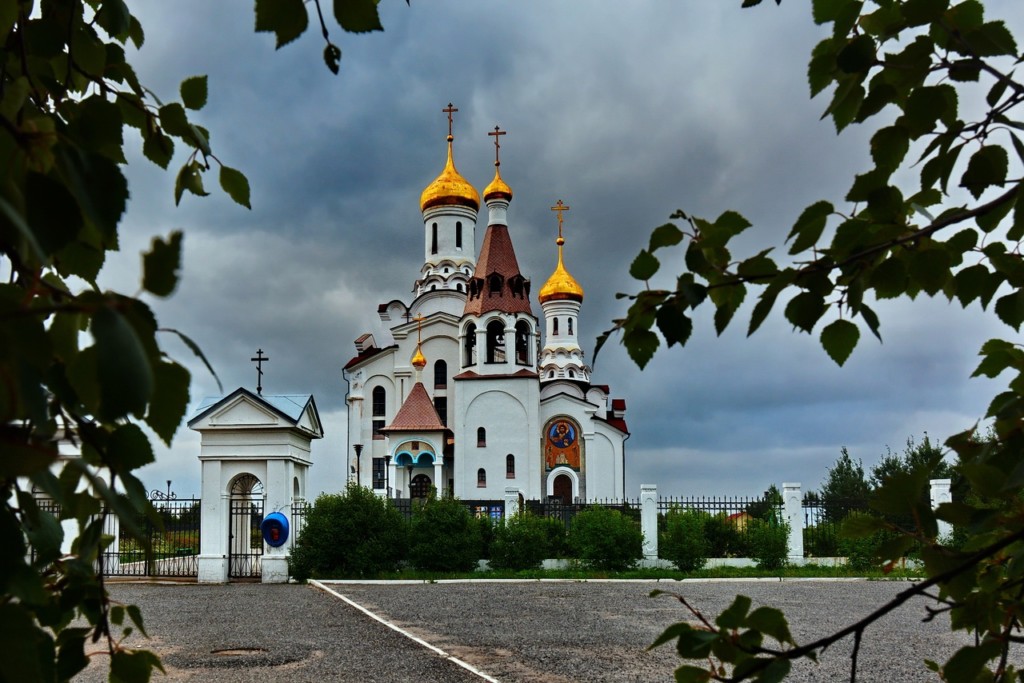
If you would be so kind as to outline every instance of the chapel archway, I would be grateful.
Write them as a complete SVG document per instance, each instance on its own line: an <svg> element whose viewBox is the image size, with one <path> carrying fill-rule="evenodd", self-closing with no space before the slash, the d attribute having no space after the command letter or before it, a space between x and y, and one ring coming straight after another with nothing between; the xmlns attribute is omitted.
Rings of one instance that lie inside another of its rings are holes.
<svg viewBox="0 0 1024 683"><path fill-rule="evenodd" d="M264 483L252 473L243 473L233 479L230 486L229 515L229 541L228 574L229 578L255 578L260 576L263 550L263 541L260 528L263 518L264 494Z"/></svg>
<svg viewBox="0 0 1024 683"><path fill-rule="evenodd" d="M410 496L414 499L425 499L428 497L432 483L429 476L421 473L413 477L410 486Z"/></svg>

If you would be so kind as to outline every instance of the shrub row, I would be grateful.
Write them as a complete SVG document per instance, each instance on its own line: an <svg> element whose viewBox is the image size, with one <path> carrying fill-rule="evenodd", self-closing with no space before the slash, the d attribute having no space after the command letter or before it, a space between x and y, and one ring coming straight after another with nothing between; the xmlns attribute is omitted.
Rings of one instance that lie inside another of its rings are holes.
<svg viewBox="0 0 1024 683"><path fill-rule="evenodd" d="M475 569L479 558L489 559L495 569L524 570L538 568L545 558L574 557L594 568L604 570L623 570L633 567L642 556L642 536L637 522L612 509L593 507L577 513L568 532L561 520L534 516L527 513L493 524L488 517L475 518L461 502L449 497L431 497L415 510L409 522L388 500L352 483L342 494L321 494L307 513L289 561L291 575L300 582L310 578L369 577L395 571L405 564L426 572L465 572Z"/></svg>
<svg viewBox="0 0 1024 683"><path fill-rule="evenodd" d="M748 557L754 559L760 569L776 569L784 566L788 555L788 541L789 527L784 521L773 519L745 518L742 522L742 529L723 515L712 515L702 510L675 508L665 514L659 538L659 556L670 561L681 571L693 571L702 569L709 557Z"/></svg>

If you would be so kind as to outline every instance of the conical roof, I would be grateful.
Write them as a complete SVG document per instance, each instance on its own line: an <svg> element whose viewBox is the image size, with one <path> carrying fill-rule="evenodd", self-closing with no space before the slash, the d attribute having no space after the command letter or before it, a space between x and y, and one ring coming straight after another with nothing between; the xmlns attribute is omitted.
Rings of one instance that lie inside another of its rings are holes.
<svg viewBox="0 0 1024 683"><path fill-rule="evenodd" d="M443 431L447 430L440 418L422 382L416 382L391 424L381 430L385 432L394 431Z"/></svg>

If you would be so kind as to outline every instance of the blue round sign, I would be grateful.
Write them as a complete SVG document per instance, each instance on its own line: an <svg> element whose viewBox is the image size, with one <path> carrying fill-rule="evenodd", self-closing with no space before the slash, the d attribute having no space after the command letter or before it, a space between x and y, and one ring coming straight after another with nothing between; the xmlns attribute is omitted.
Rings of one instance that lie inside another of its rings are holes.
<svg viewBox="0 0 1024 683"><path fill-rule="evenodd" d="M285 544L288 538L289 530L289 524L287 519L283 513L277 512L272 512L265 517L260 526L263 537L265 542L272 547L279 547Z"/></svg>

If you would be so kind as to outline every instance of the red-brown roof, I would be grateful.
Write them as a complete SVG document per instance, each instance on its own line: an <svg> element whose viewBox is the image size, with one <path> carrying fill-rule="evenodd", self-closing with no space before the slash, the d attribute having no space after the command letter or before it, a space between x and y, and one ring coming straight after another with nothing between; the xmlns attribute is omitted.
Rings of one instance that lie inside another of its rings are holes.
<svg viewBox="0 0 1024 683"><path fill-rule="evenodd" d="M614 398L611 403L612 409L618 411L622 411L626 410L626 403L625 399L618 398Z"/></svg>
<svg viewBox="0 0 1024 683"><path fill-rule="evenodd" d="M536 372L524 368L519 370L514 373L506 374L491 374L483 375L471 370L465 371L454 376L453 379L460 380L492 379L497 378L535 378L538 376Z"/></svg>
<svg viewBox="0 0 1024 683"><path fill-rule="evenodd" d="M600 418L595 416L594 420L600 420L620 431L625 434L630 434L628 427L624 419L615 417Z"/></svg>
<svg viewBox="0 0 1024 683"><path fill-rule="evenodd" d="M447 431L438 414L422 382L416 382L391 424L381 430L385 432L396 431L416 431L420 432L433 431Z"/></svg>
<svg viewBox="0 0 1024 683"><path fill-rule="evenodd" d="M397 348L397 345L392 345L382 348L373 347L357 355L349 360L342 369L347 370L356 365L385 351Z"/></svg>
<svg viewBox="0 0 1024 683"><path fill-rule="evenodd" d="M486 231L473 278L480 286L475 292L472 280L464 314L479 315L492 311L532 314L529 292L529 283L520 272L507 226L501 225L489 225ZM491 286L491 278L495 275L500 276L500 285L497 289Z"/></svg>

